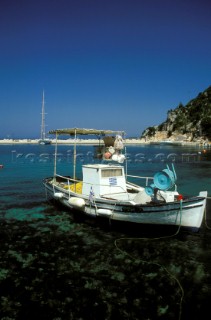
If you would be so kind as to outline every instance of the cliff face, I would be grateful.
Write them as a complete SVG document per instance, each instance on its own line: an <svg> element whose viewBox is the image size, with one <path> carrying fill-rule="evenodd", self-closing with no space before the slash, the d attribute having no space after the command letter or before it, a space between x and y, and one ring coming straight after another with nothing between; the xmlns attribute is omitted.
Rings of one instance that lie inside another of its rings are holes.
<svg viewBox="0 0 211 320"><path fill-rule="evenodd" d="M167 120L160 124L160 125L149 127L142 132L141 138L144 138L146 140L164 140L168 139L174 141L188 141L207 140L211 140L211 85L203 93L199 93L197 97L189 102L184 106L180 103L178 107L173 110L169 110L167 113Z"/></svg>

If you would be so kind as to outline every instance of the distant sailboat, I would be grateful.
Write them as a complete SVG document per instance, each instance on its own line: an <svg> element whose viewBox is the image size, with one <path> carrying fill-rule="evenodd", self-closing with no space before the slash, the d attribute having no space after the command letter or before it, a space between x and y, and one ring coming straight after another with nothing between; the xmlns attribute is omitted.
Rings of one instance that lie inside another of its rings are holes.
<svg viewBox="0 0 211 320"><path fill-rule="evenodd" d="M41 130L41 139L39 140L39 144L44 145L50 144L51 143L50 139L48 139L46 138L45 129L45 103L44 96L44 92L43 90L42 101L42 115Z"/></svg>

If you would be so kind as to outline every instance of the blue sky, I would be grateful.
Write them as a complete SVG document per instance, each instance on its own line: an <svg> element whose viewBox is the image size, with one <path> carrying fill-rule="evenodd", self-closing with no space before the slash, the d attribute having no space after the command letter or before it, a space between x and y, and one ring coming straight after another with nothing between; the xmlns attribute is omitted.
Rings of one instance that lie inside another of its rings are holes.
<svg viewBox="0 0 211 320"><path fill-rule="evenodd" d="M181 103L185 104L211 85L211 2L206 0L63 0L0 0L0 138L40 138L42 90L45 89L46 131L57 128L80 127L102 129L125 130L128 136L139 136L146 127L159 124L166 119L167 111L175 108Z"/></svg>

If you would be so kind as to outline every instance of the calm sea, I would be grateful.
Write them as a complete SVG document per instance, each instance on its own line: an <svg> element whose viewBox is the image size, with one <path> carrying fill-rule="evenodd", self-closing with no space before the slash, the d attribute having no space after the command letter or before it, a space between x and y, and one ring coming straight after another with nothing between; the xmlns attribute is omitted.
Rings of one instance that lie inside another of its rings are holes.
<svg viewBox="0 0 211 320"><path fill-rule="evenodd" d="M207 319L206 312L210 312L209 306L211 299L211 206L209 201L206 212L206 218L199 233L181 230L147 230L143 227L129 228L97 223L91 220L79 219L62 208L46 201L42 180L53 174L54 156L54 146L26 145L0 145L0 162L4 167L0 172L0 319L6 320L17 319L43 319L47 320L90 319L121 319L142 320ZM152 145L127 146L128 174L145 176L151 176L173 163L178 177L177 185L179 193L196 195L201 191L206 190L211 198L211 150L197 147L187 147ZM73 146L61 145L58 149L57 161L59 173L72 175L72 164ZM96 161L95 155L97 150L91 146L79 146L77 160L77 176L80 176L79 165Z"/></svg>

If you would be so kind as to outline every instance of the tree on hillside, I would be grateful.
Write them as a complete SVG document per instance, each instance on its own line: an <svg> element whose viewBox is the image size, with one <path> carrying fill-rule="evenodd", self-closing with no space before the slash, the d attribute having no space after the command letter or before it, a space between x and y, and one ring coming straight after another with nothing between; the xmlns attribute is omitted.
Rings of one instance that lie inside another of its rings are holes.
<svg viewBox="0 0 211 320"><path fill-rule="evenodd" d="M210 140L211 140L211 119L210 117L208 118L204 118L201 122L201 130L203 135Z"/></svg>

